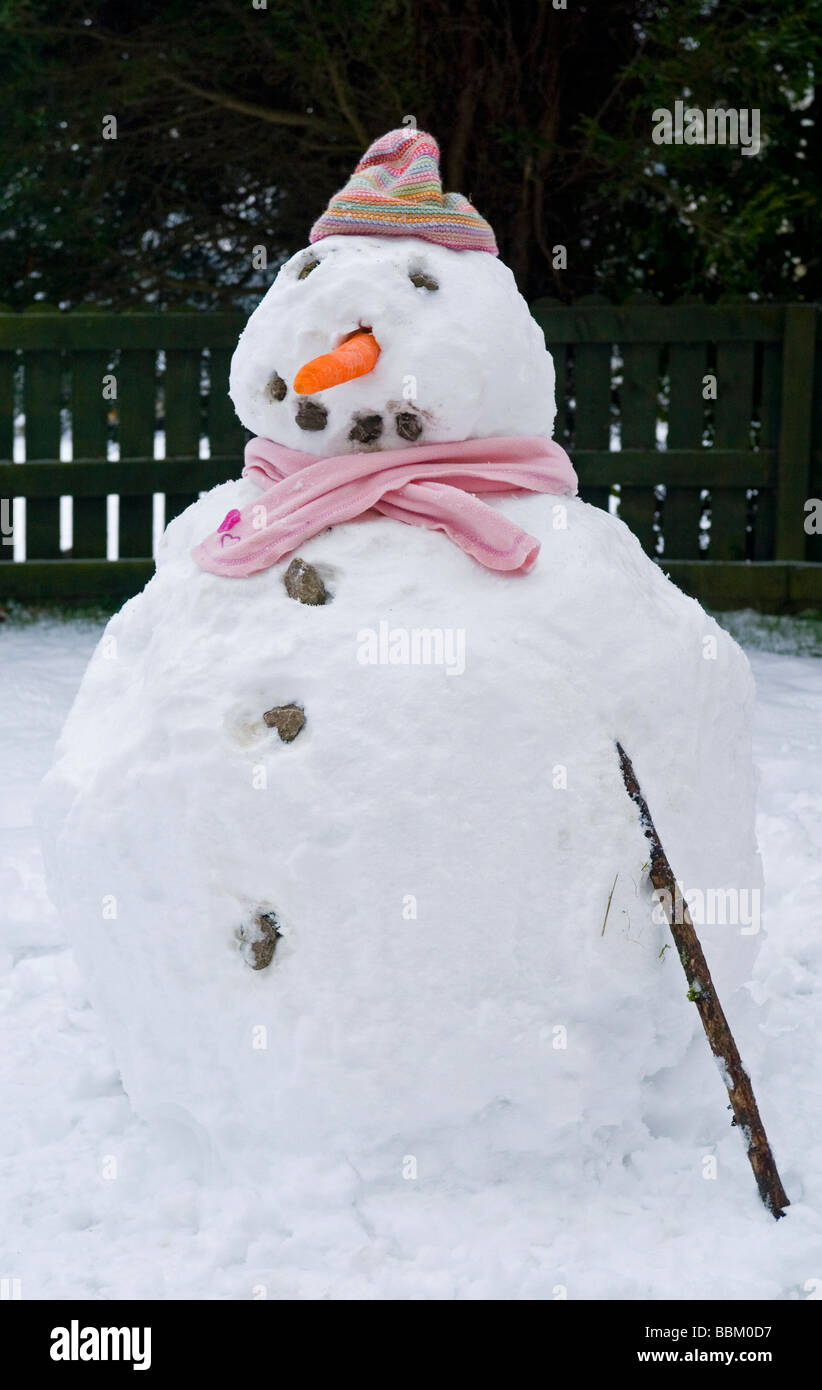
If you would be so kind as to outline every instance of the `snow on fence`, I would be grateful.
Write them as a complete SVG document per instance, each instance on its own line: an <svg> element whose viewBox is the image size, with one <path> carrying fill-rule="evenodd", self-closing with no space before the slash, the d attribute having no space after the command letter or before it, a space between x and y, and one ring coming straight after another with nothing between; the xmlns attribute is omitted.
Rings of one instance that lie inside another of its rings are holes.
<svg viewBox="0 0 822 1390"><path fill-rule="evenodd" d="M591 298L569 307L543 298L531 305L557 364L557 437L572 454L585 500L620 513L644 546L685 589L717 607L822 608L822 536L805 534L806 500L822 496L822 341L817 341L816 305L604 303ZM24 313L0 313L0 503L2 510L0 597L72 599L131 595L149 579L158 528L217 482L239 475L245 434L226 394L230 356L245 317L240 313L56 311L36 306Z"/></svg>

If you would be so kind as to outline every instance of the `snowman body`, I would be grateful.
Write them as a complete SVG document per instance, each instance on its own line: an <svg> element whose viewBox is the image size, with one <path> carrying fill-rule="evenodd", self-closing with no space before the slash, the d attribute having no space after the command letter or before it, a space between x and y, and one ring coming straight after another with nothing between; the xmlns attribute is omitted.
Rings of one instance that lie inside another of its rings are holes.
<svg viewBox="0 0 822 1390"><path fill-rule="evenodd" d="M203 573L190 552L226 515L259 495L249 478L216 487L167 528L154 579L111 620L71 711L41 800L49 883L111 1036L126 1089L141 1116L180 1119L223 1155L337 1152L392 1164L442 1135L468 1166L488 1152L527 1152L555 1162L629 1150L644 1125L648 1078L683 1063L698 1023L647 878L647 845L621 779L614 740L628 749L675 869L687 889L758 890L750 736L753 685L744 655L714 621L664 577L621 521L568 496L509 496L489 501L539 539L542 551L527 576L486 571L441 534L370 514L312 537L299 553L323 578L330 601L311 607L288 596L284 562L242 579ZM551 432L554 410L552 361L507 269L491 257L398 238L331 237L290 260L242 334L230 387L241 420L259 434L317 455L398 447L398 417L419 420L419 442ZM315 425L305 429L293 383L299 365L367 326L381 347L374 371L317 395ZM703 927L705 949L733 1022L759 937L731 922ZM295 704L306 721L291 743L265 722L264 712ZM369 416L382 422L366 443L355 430Z"/></svg>

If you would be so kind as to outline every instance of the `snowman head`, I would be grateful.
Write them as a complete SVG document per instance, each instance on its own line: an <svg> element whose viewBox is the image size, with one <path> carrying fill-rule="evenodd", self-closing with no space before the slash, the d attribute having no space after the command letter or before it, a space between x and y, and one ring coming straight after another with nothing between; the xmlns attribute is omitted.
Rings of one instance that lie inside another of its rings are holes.
<svg viewBox="0 0 822 1390"><path fill-rule="evenodd" d="M310 244L285 264L243 331L231 364L230 394L242 423L256 434L297 450L323 456L496 436L551 435L555 413L553 362L510 270L498 260L492 231L466 199L440 191L437 144L425 133L404 129L391 132L370 147L351 179L314 226Z"/></svg>

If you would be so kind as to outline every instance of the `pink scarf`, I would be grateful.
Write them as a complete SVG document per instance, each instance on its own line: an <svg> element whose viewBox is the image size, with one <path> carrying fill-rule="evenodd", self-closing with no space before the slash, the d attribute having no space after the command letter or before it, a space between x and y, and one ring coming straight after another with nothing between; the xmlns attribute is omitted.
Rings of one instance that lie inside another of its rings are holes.
<svg viewBox="0 0 822 1390"><path fill-rule="evenodd" d="M405 523L443 532L465 552L490 570L526 574L536 561L540 542L473 494L549 493L573 495L578 481L566 452L556 443L543 438L522 436L479 439L318 458L259 437L246 444L244 473L263 489L260 500L228 513L218 529L191 552L201 568L217 575L245 576L270 567L327 527L360 517L371 509Z"/></svg>

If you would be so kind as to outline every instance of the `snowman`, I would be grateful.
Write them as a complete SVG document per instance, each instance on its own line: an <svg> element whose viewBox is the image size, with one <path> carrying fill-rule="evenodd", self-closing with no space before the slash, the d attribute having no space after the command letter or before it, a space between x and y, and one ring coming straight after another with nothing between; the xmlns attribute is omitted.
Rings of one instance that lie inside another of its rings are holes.
<svg viewBox="0 0 822 1390"><path fill-rule="evenodd" d="M229 393L251 438L243 477L211 490L166 528L152 581L111 620L83 680L42 793L42 817L48 877L137 1114L186 1125L228 1164L326 1153L344 1155L366 1172L398 1173L405 1154L425 1154L473 1172L531 1155L560 1181L572 1160L593 1174L622 1161L647 1130L658 1078L695 1068L699 1090L719 1085L692 1046L699 1026L647 878L647 845L621 778L615 740L627 748L684 889L753 895L759 884L750 739L753 684L744 655L699 605L672 585L619 518L580 502L571 461L551 436L555 411L553 361L486 223L465 197L441 191L437 145L427 133L398 129L375 141L249 319L233 357ZM747 920L700 926L708 959L732 1021L740 1019L758 935ZM677 1116L677 1143L706 1120L696 1105L693 1119ZM721 1095L707 1112L722 1125Z"/></svg>

